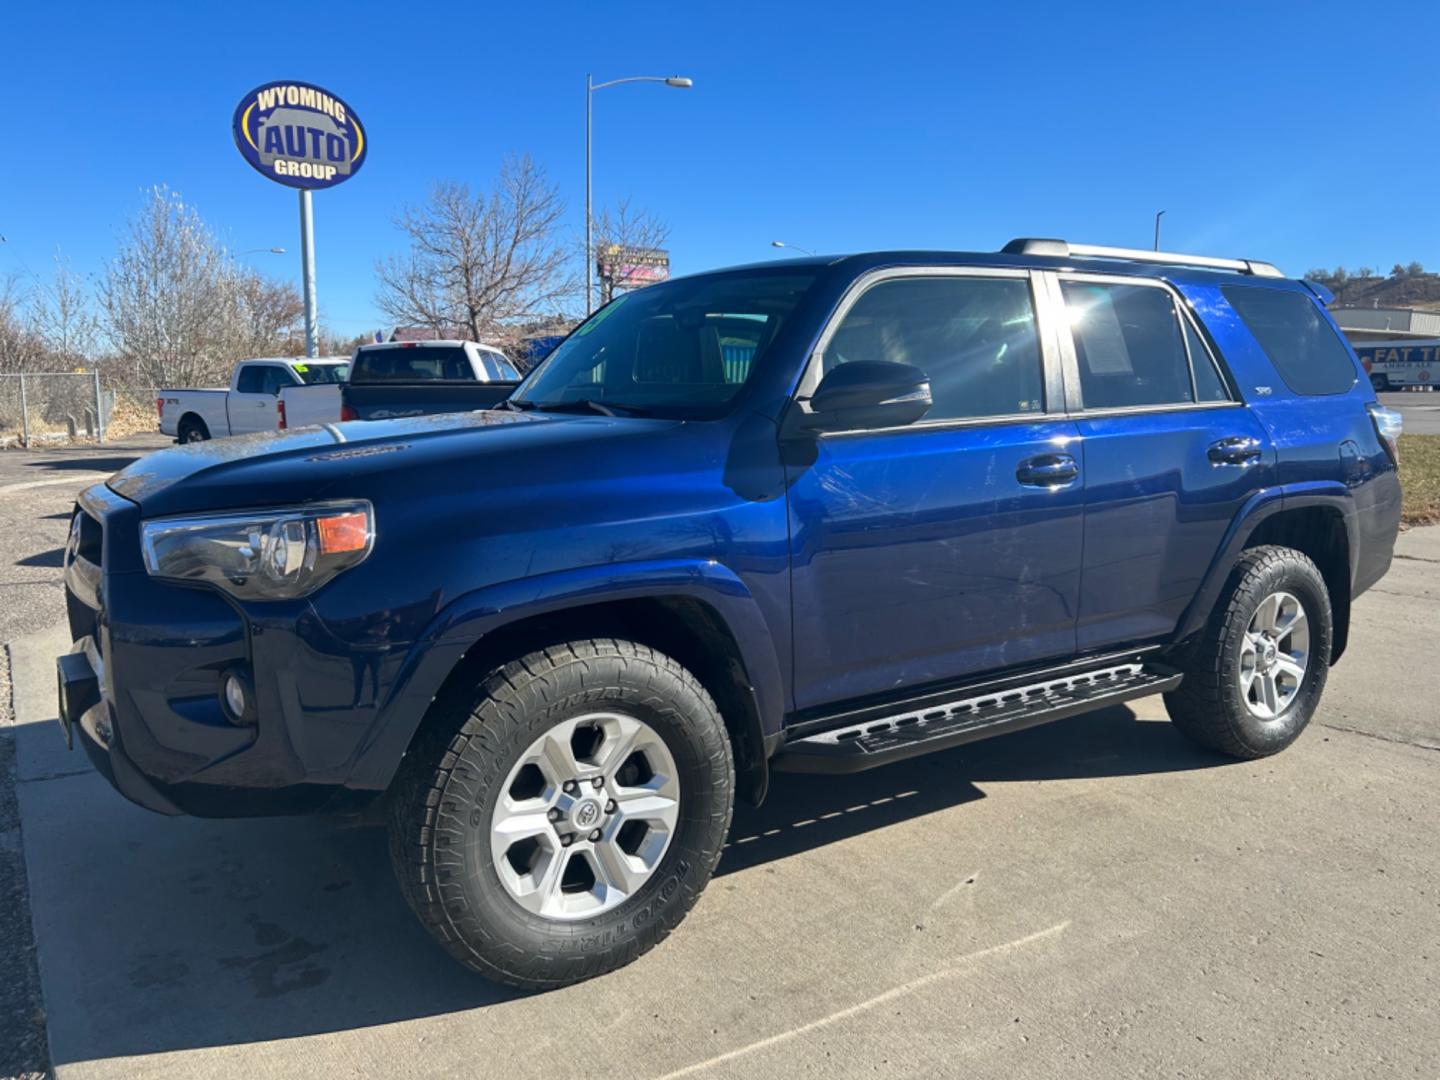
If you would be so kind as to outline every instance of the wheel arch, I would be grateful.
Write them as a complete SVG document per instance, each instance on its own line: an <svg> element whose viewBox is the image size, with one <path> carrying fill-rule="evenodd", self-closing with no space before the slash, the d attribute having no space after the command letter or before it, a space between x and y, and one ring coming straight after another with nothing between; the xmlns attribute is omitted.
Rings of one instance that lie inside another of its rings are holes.
<svg viewBox="0 0 1440 1080"><path fill-rule="evenodd" d="M665 652L691 671L715 700L733 741L739 796L758 805L768 788L768 749L779 731L783 708L780 668L769 631L755 599L733 573L719 564L668 564L602 567L602 581L585 572L559 574L491 587L455 600L411 651L356 768L353 785L386 789L431 711L451 704L497 664L543 646L584 637L621 637Z"/></svg>
<svg viewBox="0 0 1440 1080"><path fill-rule="evenodd" d="M1333 616L1332 664L1340 659L1348 640L1351 593L1358 552L1354 503L1341 483L1323 482L1292 485L1257 493L1235 518L1193 601L1182 618L1174 640L1180 644L1202 628L1222 595L1225 583L1242 551L1265 544L1279 544L1302 552L1315 563L1325 581L1330 596Z"/></svg>

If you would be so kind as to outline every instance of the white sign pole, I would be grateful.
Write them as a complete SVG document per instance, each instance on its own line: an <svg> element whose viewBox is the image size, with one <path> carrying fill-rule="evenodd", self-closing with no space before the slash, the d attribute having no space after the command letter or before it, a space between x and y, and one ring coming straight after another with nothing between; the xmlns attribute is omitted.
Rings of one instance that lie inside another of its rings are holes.
<svg viewBox="0 0 1440 1080"><path fill-rule="evenodd" d="M302 281L303 287L306 357L318 357L318 331L314 251L312 193L309 189L302 188L299 192L301 240Z"/></svg>

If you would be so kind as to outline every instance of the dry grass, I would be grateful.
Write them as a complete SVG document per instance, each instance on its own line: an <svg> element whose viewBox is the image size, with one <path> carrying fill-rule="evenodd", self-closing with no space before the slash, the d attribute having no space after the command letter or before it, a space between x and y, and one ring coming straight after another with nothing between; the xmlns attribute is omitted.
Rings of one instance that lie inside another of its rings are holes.
<svg viewBox="0 0 1440 1080"><path fill-rule="evenodd" d="M1440 435L1413 435L1402 435L1399 443L1401 480L1404 493L1403 522L1408 525L1416 525L1440 523Z"/></svg>

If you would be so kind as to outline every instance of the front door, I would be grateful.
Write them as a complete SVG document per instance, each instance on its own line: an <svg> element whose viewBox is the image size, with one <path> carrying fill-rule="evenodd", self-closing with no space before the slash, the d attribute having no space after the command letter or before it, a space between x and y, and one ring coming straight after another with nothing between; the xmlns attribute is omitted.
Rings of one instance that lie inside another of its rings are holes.
<svg viewBox="0 0 1440 1080"><path fill-rule="evenodd" d="M918 367L930 376L934 404L926 418L907 427L877 431L827 432L817 437L812 461L788 465L792 565L794 705L803 711L861 697L893 696L983 672L1069 656L1074 652L1083 524L1083 484L1075 424L1059 414L1064 402L1047 400L1046 366L1029 273L1001 270L955 272L924 270L876 275L843 307L802 387L802 394L835 365L854 360L895 360Z"/></svg>

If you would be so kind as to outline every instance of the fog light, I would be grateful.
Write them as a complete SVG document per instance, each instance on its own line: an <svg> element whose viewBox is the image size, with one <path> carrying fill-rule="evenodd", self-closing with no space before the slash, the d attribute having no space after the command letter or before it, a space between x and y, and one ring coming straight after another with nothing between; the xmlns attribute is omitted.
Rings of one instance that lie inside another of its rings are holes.
<svg viewBox="0 0 1440 1080"><path fill-rule="evenodd" d="M237 722L245 722L248 703L245 686L241 679L233 673L225 676L223 684L223 698L232 719Z"/></svg>

